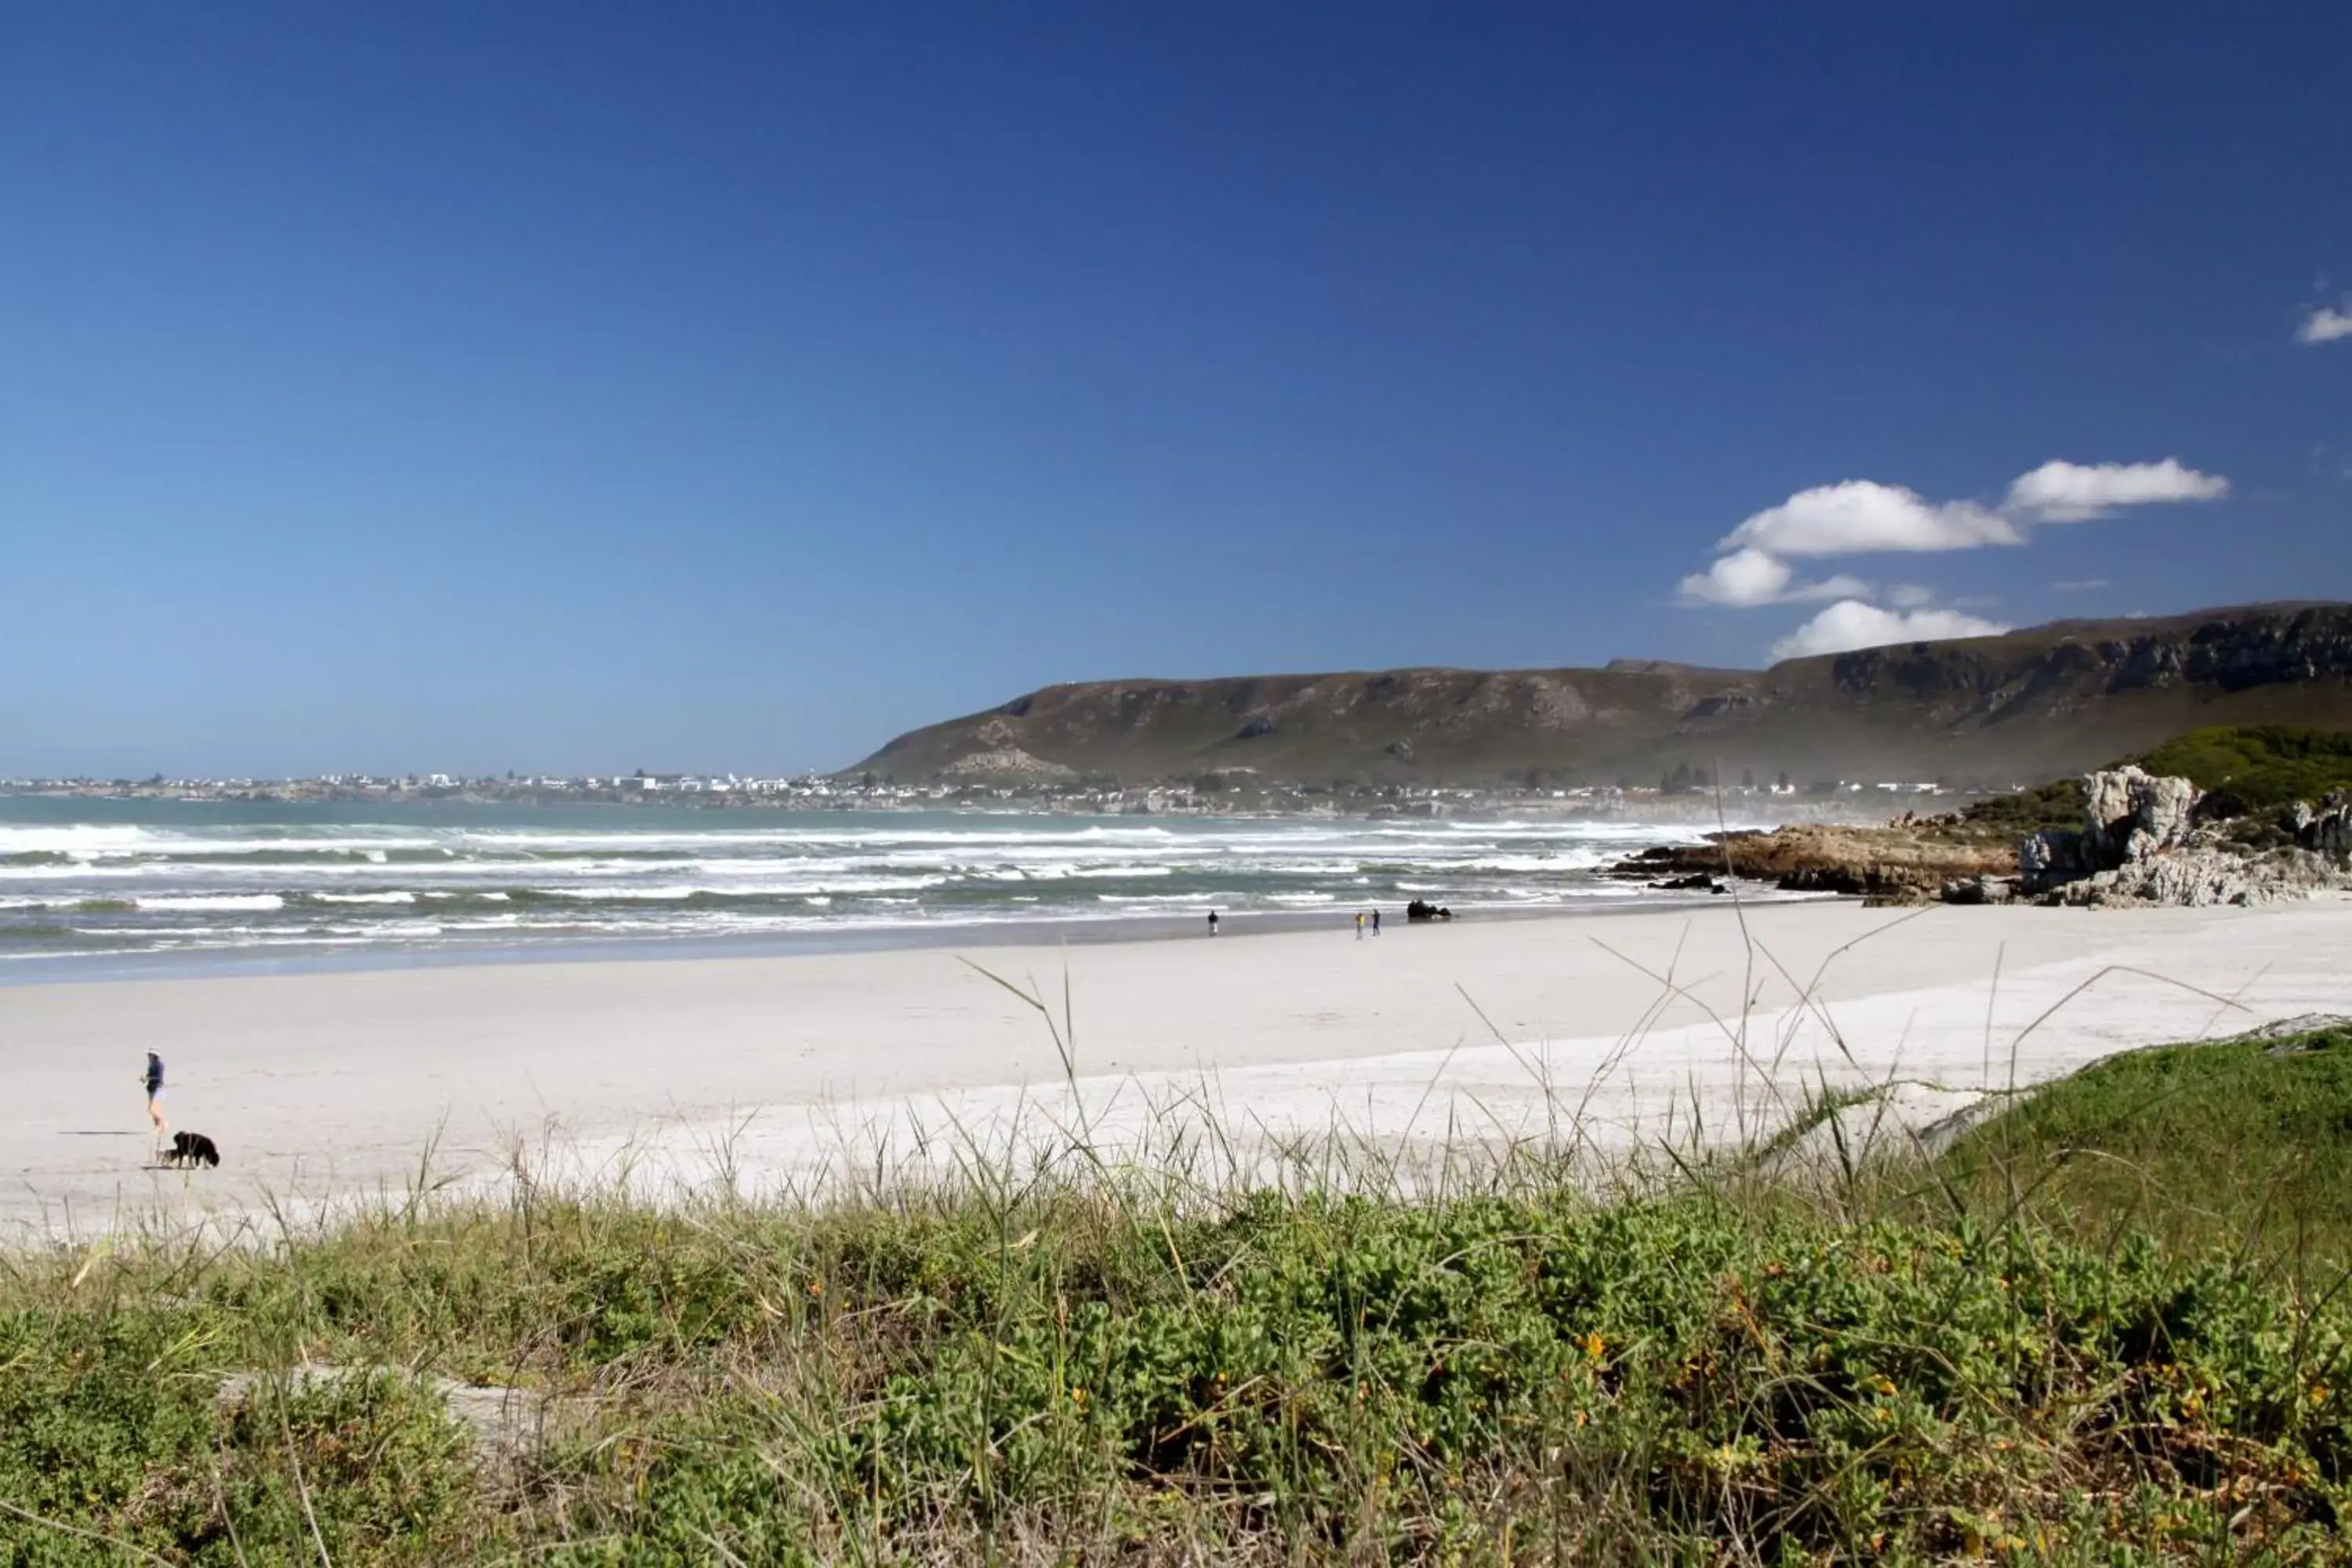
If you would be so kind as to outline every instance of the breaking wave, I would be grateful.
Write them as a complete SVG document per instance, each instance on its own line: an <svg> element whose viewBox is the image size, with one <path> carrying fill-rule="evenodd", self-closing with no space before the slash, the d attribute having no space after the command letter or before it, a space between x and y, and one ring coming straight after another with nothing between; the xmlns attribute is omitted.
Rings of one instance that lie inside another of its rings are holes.
<svg viewBox="0 0 2352 1568"><path fill-rule="evenodd" d="M1315 911L1427 898L1459 909L1566 907L1596 899L1646 896L1596 874L1632 848L1686 837L1683 829L1622 822L1348 821L1334 819L1106 819L967 813L719 812L658 808L421 806L356 808L67 801L0 799L0 957L237 952L442 951L626 940L773 935L1060 921L1163 922L1205 909L1313 918Z"/></svg>

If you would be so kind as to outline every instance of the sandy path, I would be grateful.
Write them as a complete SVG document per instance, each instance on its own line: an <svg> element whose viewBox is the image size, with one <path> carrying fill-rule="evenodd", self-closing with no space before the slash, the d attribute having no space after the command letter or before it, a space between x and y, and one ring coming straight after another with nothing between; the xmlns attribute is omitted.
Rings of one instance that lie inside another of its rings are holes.
<svg viewBox="0 0 2352 1568"><path fill-rule="evenodd" d="M2239 997L2237 1012L2151 978L2111 974L2023 1042L2015 1070L2037 1079L2122 1047L2315 1011L2352 1011L2352 900L2339 899L2259 910L2097 911L1937 908L1910 919L1843 902L1782 903L1746 911L1759 954L1752 962L1732 908L1402 929L1358 942L1349 931L974 952L978 962L1059 995L1066 963L1087 1097L1111 1135L1146 1103L1213 1081L1225 1116L1276 1129L1347 1122L1387 1136L1433 1131L1471 1095L1478 1116L1528 1126L1544 1107L1530 1062L1617 1139L1656 1131L1670 1106L1698 1095L1722 1130L1759 1089L1705 1009L1737 1017L1748 986L1750 1051L1779 1054L1781 1082L1911 1076L1961 1088L2010 1075L2009 1040L2072 987L2115 963ZM583 1170L620 1150L691 1166L719 1126L741 1126L735 1152L756 1173L805 1169L845 1124L871 1129L942 1111L1008 1126L1038 1114L1019 1086L1057 1086L1062 1068L1040 1018L944 948L746 960L566 963L0 988L0 1220L93 1227L122 1209L245 1202L260 1188L316 1194L401 1180L438 1130L444 1168L479 1171L554 1122ZM172 1121L217 1138L229 1164L194 1181L147 1173L138 1068L151 1047L170 1063ZM1779 970L1808 981L1828 962L1818 996L1843 1047ZM1464 993L1509 1041L1542 1053L1496 1047ZM1652 979L1671 970L1685 997Z"/></svg>

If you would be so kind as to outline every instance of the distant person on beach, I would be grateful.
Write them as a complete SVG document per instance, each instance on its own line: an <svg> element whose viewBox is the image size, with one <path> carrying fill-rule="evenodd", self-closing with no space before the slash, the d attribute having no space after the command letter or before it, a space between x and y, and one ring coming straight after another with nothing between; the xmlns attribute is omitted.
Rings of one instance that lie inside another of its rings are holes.
<svg viewBox="0 0 2352 1568"><path fill-rule="evenodd" d="M1372 933L1377 937L1381 932L1381 912L1376 907L1371 912L1370 921Z"/></svg>
<svg viewBox="0 0 2352 1568"><path fill-rule="evenodd" d="M1207 921L1209 933L1213 938L1218 934L1220 918L1216 910L1212 910L1207 916Z"/></svg>
<svg viewBox="0 0 2352 1568"><path fill-rule="evenodd" d="M1363 913L1360 911L1355 915L1355 926L1356 937L1358 941L1362 940L1365 929L1365 918Z"/></svg>
<svg viewBox="0 0 2352 1568"><path fill-rule="evenodd" d="M164 1087L164 1067L160 1056L151 1051L146 1054L146 1065L142 1079L146 1094L147 1110L152 1130L160 1144L166 1125L162 1107Z"/></svg>

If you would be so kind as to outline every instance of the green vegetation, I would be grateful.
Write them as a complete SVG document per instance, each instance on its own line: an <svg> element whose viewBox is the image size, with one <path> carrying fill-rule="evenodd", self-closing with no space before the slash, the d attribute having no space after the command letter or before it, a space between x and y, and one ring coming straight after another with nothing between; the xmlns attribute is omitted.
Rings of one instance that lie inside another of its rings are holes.
<svg viewBox="0 0 2352 1568"><path fill-rule="evenodd" d="M159 1237L0 1260L0 1563L1092 1562L2323 1562L2341 1555L2337 1521L2352 1500L2352 1314L2343 1285L2352 1244L2352 1035L2333 1031L2281 1048L2241 1042L2133 1054L2023 1099L1930 1161L1685 1163L1676 1180L1604 1204L1568 1168L1511 1159L1436 1197L1344 1195L1326 1184L1216 1195L1083 1158L828 1207L713 1200L660 1213L614 1198L407 1205L231 1246ZM565 1399L544 1443L484 1460L415 1372L511 1385ZM397 1370L307 1388L286 1373L303 1363ZM236 1371L266 1374L242 1403L215 1396Z"/></svg>
<svg viewBox="0 0 2352 1568"><path fill-rule="evenodd" d="M2315 1290L2337 1280L2352 1262L2352 1029L2336 1028L2279 1042L2257 1040L2153 1049L2114 1057L2040 1091L1959 1142L1939 1162L1938 1175L1967 1192L1972 1207L1989 1206L2015 1187L2023 1215L2035 1226L2086 1246L2110 1249L2130 1232L2147 1233L2177 1257L2231 1252L2263 1272Z"/></svg>
<svg viewBox="0 0 2352 1568"><path fill-rule="evenodd" d="M2202 789L2225 797L2226 816L2278 807L2301 800L2315 800L2336 791L2352 790L2352 731L2283 726L2208 728L2179 736L2136 759L2147 772L2188 778Z"/></svg>
<svg viewBox="0 0 2352 1568"><path fill-rule="evenodd" d="M2299 800L2317 800L2337 791L2352 791L2352 731L2294 726L2229 726L2191 731L2139 755L2121 760L2159 775L2187 777L2209 794L2208 814L2224 819L2273 811ZM1947 833L1965 837L1979 834L2017 837L2041 831L2080 828L2085 802L2079 777L2067 777L2029 789L1983 799L1930 825Z"/></svg>
<svg viewBox="0 0 2352 1568"><path fill-rule="evenodd" d="M2080 829L2087 799L2079 777L2068 777L2032 788L1976 801L1945 822L1960 830L2017 837L2040 831Z"/></svg>

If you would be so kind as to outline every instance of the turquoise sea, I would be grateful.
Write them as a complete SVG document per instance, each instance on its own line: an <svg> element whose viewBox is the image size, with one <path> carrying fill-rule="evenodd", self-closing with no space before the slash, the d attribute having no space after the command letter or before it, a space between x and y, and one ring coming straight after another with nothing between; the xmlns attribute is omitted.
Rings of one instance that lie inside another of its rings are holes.
<svg viewBox="0 0 2352 1568"><path fill-rule="evenodd" d="M1178 931L1221 910L1236 932L1256 925L1350 921L1354 909L1381 906L1391 920L1416 896L1465 912L1539 910L1668 897L1596 877L1596 868L1645 845L1688 837L1690 828L1632 823L1107 817L963 812L860 812L446 803L331 805L98 799L0 796L0 980L171 970L230 959L287 964L765 946L1001 939L1041 926L1080 937Z"/></svg>

